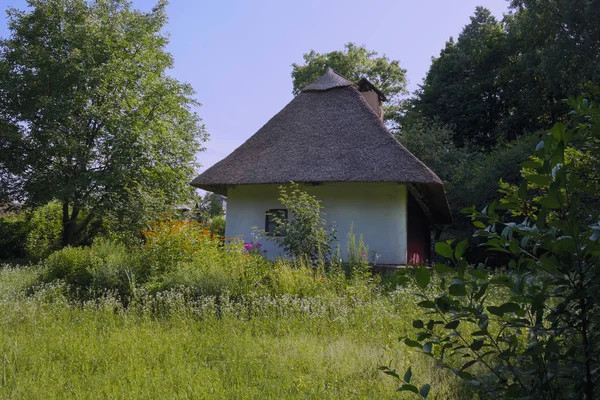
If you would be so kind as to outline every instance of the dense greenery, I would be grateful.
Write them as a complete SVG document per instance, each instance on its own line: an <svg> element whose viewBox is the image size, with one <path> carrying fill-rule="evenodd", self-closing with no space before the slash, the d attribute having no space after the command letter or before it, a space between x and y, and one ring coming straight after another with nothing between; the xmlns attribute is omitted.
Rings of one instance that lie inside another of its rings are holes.
<svg viewBox="0 0 600 400"><path fill-rule="evenodd" d="M373 291L369 284L356 282L340 293L322 289L319 295L300 296L293 294L270 295L248 294L244 299L234 298L229 294L191 298L185 290L166 291L154 297L142 291L126 308L110 294L78 305L66 297L64 284L56 283L28 288L36 281L38 272L31 267L14 269L4 266L0 269L0 356L3 361L0 388L0 396L4 398L170 398L290 398L307 399L372 398L387 399L398 398L393 389L393 382L377 370L377 365L391 361L403 368L412 367L419 379L432 383L440 397L448 399L470 396L468 389L453 375L434 367L430 360L414 351L399 347L396 336L410 334L410 321L418 317L420 310L406 301L409 295L404 289L386 293ZM286 286L293 287L306 279L317 287L322 286L309 269L308 277L288 274ZM289 274L296 273L280 265Z"/></svg>
<svg viewBox="0 0 600 400"><path fill-rule="evenodd" d="M165 2L161 0L148 14L137 11L125 0L67 0L29 0L27 11L8 10L10 36L0 42L0 189L4 197L0 201L20 201L32 206L58 201L62 209L62 246L79 243L89 224L106 218L118 221L114 229L139 229L147 219L190 197L188 182L194 172L194 158L206 136L192 107L197 105L191 87L169 76L167 72L173 65L173 59L165 50L168 41L162 30L166 23Z"/></svg>
<svg viewBox="0 0 600 400"><path fill-rule="evenodd" d="M363 46L358 46L353 43L347 43L343 51L334 51L323 54L317 53L313 50L303 55L305 65L292 64L293 94L297 95L305 87L312 83L325 73L328 67L332 68L337 72L354 82L358 82L361 78L365 78L375 85L385 94L388 99L384 109L384 119L397 119L401 100L400 96L406 93L406 70L400 67L399 61L390 59L384 55L377 58L377 52L369 50Z"/></svg>
<svg viewBox="0 0 600 400"><path fill-rule="evenodd" d="M335 227L328 227L324 218L323 207L318 199L301 190L298 184L292 182L289 186L280 186L280 194L279 201L289 212L291 216L271 215L277 227L269 239L273 241L292 259L309 261L316 267L319 263L330 262L336 237Z"/></svg>
<svg viewBox="0 0 600 400"><path fill-rule="evenodd" d="M597 104L581 99L569 102L574 109L574 119L569 127L558 123L539 143L533 156L522 165L522 181L519 186L505 185L499 202L492 201L482 212L472 208L464 211L470 215L477 230L476 234L491 251L507 256L510 275L500 277L491 275L483 263L475 270L468 270L464 255L468 244L466 239L452 248L451 243L437 242L436 251L453 265L436 264L433 269L442 276L437 285L440 294L432 296L425 291L430 285L430 271L423 266L408 274L423 291L418 294L419 306L426 310L429 317L413 321L418 335L405 338L408 346L421 349L462 378L473 383L484 398L594 399L598 397L600 346L598 331L600 320L598 292L600 288L600 231L598 202L600 154L596 146L600 141L600 110ZM502 304L490 303L489 291L503 291L510 300ZM464 363L460 369L444 360L448 356L462 356Z"/></svg>
<svg viewBox="0 0 600 400"><path fill-rule="evenodd" d="M500 22L485 8L478 7L473 17L455 41L451 38L431 66L423 83L412 101L414 109L421 117L436 120L455 128L454 141L457 145L489 150L500 140L514 140L524 133L548 129L555 123L564 119L569 110L561 101L567 97L582 95L592 97L598 94L596 89L600 84L600 68L596 59L600 49L600 29L596 21L600 14L600 5L597 1L563 0L538 1L534 0L511 1L509 14Z"/></svg>

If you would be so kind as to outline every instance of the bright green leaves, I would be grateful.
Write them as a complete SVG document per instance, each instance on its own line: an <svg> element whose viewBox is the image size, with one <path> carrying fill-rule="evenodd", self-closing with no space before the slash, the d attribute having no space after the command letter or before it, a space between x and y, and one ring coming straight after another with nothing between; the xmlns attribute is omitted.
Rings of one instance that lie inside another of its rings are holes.
<svg viewBox="0 0 600 400"><path fill-rule="evenodd" d="M465 252L468 246L468 240L464 240L458 243L455 249L454 255L457 260L461 259Z"/></svg>
<svg viewBox="0 0 600 400"><path fill-rule="evenodd" d="M600 108L580 102L576 113L581 122L575 128L559 125L546 136L533 157L523 165L522 181L519 186L502 185L503 200L491 203L481 212L472 207L464 210L473 220L479 245L509 269L500 272L483 265L471 269L464 258L468 247L466 240L454 245L452 241L436 243L435 250L448 264L434 264L430 276L421 269L414 270L412 278L418 291L416 300L428 318L413 322L416 333L403 343L429 357L493 398L535 397L562 398L576 393L575 397L596 398L597 394L595 383L584 376L584 365L595 366L600 355L597 334L600 304L600 232L598 195L600 191L598 166L600 162ZM571 385L575 375L580 377L581 387ZM566 147L584 144L589 147L574 149ZM583 351L586 340L588 352ZM582 161L589 164L582 168Z"/></svg>
<svg viewBox="0 0 600 400"><path fill-rule="evenodd" d="M416 282L420 288L424 288L428 286L431 278L431 275L429 271L426 267L420 266L422 267L418 267L415 271L415 278Z"/></svg>
<svg viewBox="0 0 600 400"><path fill-rule="evenodd" d="M450 244L445 242L437 242L435 245L435 252L445 258L450 259L453 257L453 253L452 248Z"/></svg>
<svg viewBox="0 0 600 400"><path fill-rule="evenodd" d="M190 85L174 79L169 73L174 61L166 49L167 38L162 31L167 22L164 0L147 13L133 9L131 3L124 1L49 0L30 2L30 8L24 11L9 10L11 31L0 47L0 115L11 120L18 129L0 149L0 177L7 161L11 176L17 177L22 196L35 205L54 199L73 210L69 218L76 223L78 209L94 216L78 224L76 232L84 232L84 224L99 221L117 224L115 230L129 232L137 238L140 230L149 220L168 213L174 206L192 201L189 183L195 174L196 158L208 136L195 110L198 105Z"/></svg>

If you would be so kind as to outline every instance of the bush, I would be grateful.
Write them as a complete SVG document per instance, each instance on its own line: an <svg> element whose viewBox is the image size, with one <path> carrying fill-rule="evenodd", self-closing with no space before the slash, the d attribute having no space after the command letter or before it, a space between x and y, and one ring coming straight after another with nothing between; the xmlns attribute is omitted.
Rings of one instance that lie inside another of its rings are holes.
<svg viewBox="0 0 600 400"><path fill-rule="evenodd" d="M35 209L31 214L29 222L29 231L27 235L25 247L28 255L34 260L40 260L46 258L53 252L61 248L62 230L62 206L56 202L51 202L46 205Z"/></svg>
<svg viewBox="0 0 600 400"><path fill-rule="evenodd" d="M0 259L22 258L26 256L26 250L25 246L28 230L28 225L24 213L17 214L6 215L0 218Z"/></svg>
<svg viewBox="0 0 600 400"><path fill-rule="evenodd" d="M91 247L66 247L51 254L44 262L44 268L41 277L42 282L49 282L57 280L62 280L83 297L95 296L109 291L114 292L122 298L130 296L138 276L144 276L140 271L140 265L135 256L123 244L97 239Z"/></svg>
<svg viewBox="0 0 600 400"><path fill-rule="evenodd" d="M223 237L224 237L225 233L225 229L226 221L224 216L217 216L210 219L209 229L211 233L211 234L216 235Z"/></svg>
<svg viewBox="0 0 600 400"><path fill-rule="evenodd" d="M289 210L290 218L285 220L278 215L273 216L277 226L275 235L270 237L276 244L284 250L287 255L296 260L307 259L315 266L320 262L329 261L332 254L332 243L336 241L335 230L327 227L326 222L323 217L322 206L318 199L299 189L298 184L292 182L288 188L281 186L279 201Z"/></svg>
<svg viewBox="0 0 600 400"><path fill-rule="evenodd" d="M307 296L331 292L341 292L347 288L346 276L333 269L327 272L322 268L315 268L310 263L300 260L295 262L280 260L276 263L269 261L258 252L245 249L243 241L234 241L224 247L220 237L213 235L198 223L164 220L157 222L151 229L144 231L145 241L142 245L128 247L115 241L97 239L90 247L67 248L54 252L45 260L41 280L46 283L62 279L71 289L72 295L85 298L101 296L108 291L116 293L127 304L135 294L136 288L143 289L154 295L162 292L182 290L193 297L228 295L238 299L251 294L272 295L289 294L299 296ZM358 268L354 273L352 285L359 285L361 275Z"/></svg>
<svg viewBox="0 0 600 400"><path fill-rule="evenodd" d="M600 392L600 338L597 334L600 326L600 225L596 201L586 203L600 192L597 167L600 161L600 152L591 144L600 141L600 113L597 105L581 99L571 101L577 121L570 128L557 123L536 147L533 155L521 165L522 180L517 187L504 186L504 195L499 202L493 201L481 212L474 207L467 211L479 237L484 239L486 247L495 252L508 255L509 276L491 275L484 264L470 270L464 257L468 242L464 240L454 246L448 242L436 242L436 252L447 260L447 264L436 264L433 269L442 278L432 281L430 271L424 267L406 273L419 289L415 300L428 318L412 321L418 333L404 339L405 344L418 349L477 388L483 398L597 399ZM489 302L492 291L504 293L505 302L498 304ZM581 157L584 153L588 160L582 164Z"/></svg>

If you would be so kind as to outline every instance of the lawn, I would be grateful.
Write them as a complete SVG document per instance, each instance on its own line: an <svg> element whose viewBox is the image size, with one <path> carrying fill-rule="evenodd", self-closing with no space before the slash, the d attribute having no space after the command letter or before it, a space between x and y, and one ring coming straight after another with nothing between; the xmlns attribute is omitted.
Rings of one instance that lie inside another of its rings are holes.
<svg viewBox="0 0 600 400"><path fill-rule="evenodd" d="M420 312L410 294L404 288L389 292L368 290L359 285L341 294L322 294L311 296L250 294L240 299L225 295L190 300L179 290L152 296L141 291L126 309L110 296L77 304L67 298L60 282L31 289L36 277L35 267L12 268L6 265L0 270L0 331L2 358L0 396L4 398L33 399L73 398L204 398L267 399L292 398L313 399L384 398L415 398L395 392L397 386L393 379L378 370L378 366L390 363L401 371L412 365L416 383L432 383L430 398L446 399L470 397L458 378L434 366L431 361L397 341L412 329L411 322Z"/></svg>

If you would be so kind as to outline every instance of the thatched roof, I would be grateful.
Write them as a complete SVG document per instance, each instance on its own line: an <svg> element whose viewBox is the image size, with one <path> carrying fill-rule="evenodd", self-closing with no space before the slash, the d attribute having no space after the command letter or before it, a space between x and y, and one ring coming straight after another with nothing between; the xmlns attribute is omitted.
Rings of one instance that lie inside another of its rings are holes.
<svg viewBox="0 0 600 400"><path fill-rule="evenodd" d="M194 179L191 184L196 187L226 195L228 186L236 185L299 182L393 182L409 184L415 194L420 194L423 205L435 223L449 223L451 218L441 179L398 142L391 134L382 121L364 99L356 85L329 69L326 74L307 87L257 132L228 156Z"/></svg>

